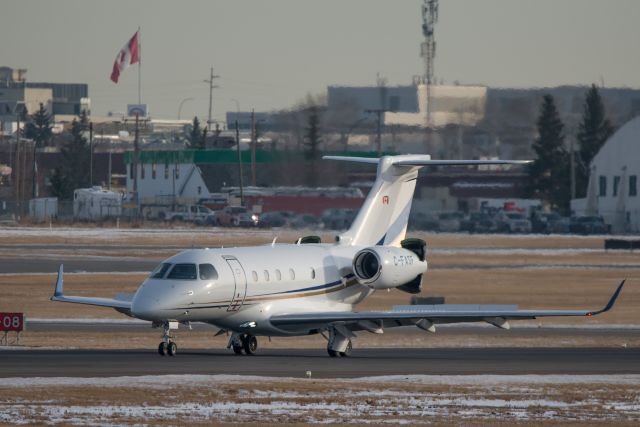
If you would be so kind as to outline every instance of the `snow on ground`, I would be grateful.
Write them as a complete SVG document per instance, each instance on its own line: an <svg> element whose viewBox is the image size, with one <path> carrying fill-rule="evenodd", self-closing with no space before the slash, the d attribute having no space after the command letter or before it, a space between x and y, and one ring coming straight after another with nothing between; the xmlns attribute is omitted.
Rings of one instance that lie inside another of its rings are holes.
<svg viewBox="0 0 640 427"><path fill-rule="evenodd" d="M368 377L356 379L318 379L219 375L165 375L160 376L93 378L8 378L0 384L0 391L16 390L1 402L0 423L49 423L119 425L126 423L156 423L168 419L177 424L193 422L251 422L258 419L263 423L298 423L421 424L443 422L463 423L467 420L482 421L490 424L494 420L518 422L539 422L554 425L568 420L593 422L622 421L631 423L640 421L639 387L640 375L526 375L522 376L492 375L435 376L430 375ZM65 387L84 387L85 393L93 393L87 387L99 388L107 397L127 393L119 389L109 394L109 388L145 389L142 400L134 401L111 397L100 398L101 404L95 404L95 397L83 404L65 394ZM46 397L35 398L34 388L46 388ZM161 398L168 388L175 393L170 399ZM151 396L161 396L160 404ZM609 390L616 390L617 395L609 394ZM563 392L562 387L573 387Z"/></svg>

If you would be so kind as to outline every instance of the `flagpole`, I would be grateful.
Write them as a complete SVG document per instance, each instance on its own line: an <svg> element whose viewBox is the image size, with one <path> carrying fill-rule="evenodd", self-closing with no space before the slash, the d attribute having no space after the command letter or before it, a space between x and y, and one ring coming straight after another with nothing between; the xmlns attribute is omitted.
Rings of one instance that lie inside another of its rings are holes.
<svg viewBox="0 0 640 427"><path fill-rule="evenodd" d="M141 50L141 36L140 27L138 27L138 104L141 104L141 66L142 62L141 57L142 59Z"/></svg>

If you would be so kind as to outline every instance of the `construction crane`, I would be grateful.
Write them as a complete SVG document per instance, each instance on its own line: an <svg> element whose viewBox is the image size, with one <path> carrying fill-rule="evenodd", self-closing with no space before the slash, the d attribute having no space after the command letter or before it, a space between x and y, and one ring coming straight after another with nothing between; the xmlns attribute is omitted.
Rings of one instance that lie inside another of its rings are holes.
<svg viewBox="0 0 640 427"><path fill-rule="evenodd" d="M422 31L425 39L421 45L421 55L424 59L425 65L424 83L427 85L427 108L426 115L427 127L431 126L431 86L434 81L434 61L436 53L436 45L434 31L435 24L438 19L438 0L423 0L422 11L422 20L423 18Z"/></svg>

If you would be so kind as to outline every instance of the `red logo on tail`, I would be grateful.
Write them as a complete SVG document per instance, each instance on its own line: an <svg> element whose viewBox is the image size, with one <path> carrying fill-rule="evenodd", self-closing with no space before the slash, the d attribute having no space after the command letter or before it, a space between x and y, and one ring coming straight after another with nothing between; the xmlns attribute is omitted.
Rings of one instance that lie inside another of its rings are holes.
<svg viewBox="0 0 640 427"><path fill-rule="evenodd" d="M389 197L387 196L383 196L382 201L382 202L384 205L388 205L389 203Z"/></svg>

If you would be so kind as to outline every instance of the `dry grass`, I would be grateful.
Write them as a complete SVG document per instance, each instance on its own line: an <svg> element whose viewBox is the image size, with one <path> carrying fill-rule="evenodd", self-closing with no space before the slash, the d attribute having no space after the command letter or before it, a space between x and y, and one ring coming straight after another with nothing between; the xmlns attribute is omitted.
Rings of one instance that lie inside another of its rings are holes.
<svg viewBox="0 0 640 427"><path fill-rule="evenodd" d="M633 407L624 407L640 400L640 388L636 385L626 385L603 382L572 384L527 383L526 378L519 383L475 384L456 381L456 385L444 385L440 382L413 383L409 381L379 382L361 382L349 380L320 380L310 379L290 380L264 379L247 384L239 379L233 380L212 377L189 385L182 385L179 380L170 385L136 384L133 378L130 385L117 384L104 386L82 385L13 387L9 381L0 386L0 403L13 421L21 420L37 423L55 422L88 424L101 423L133 424L142 422L156 425L237 423L241 425L259 420L263 423L297 425L308 423L379 425L404 423L445 425L460 424L473 426L490 425L637 425L640 415ZM106 406L109 412L95 414Z"/></svg>

